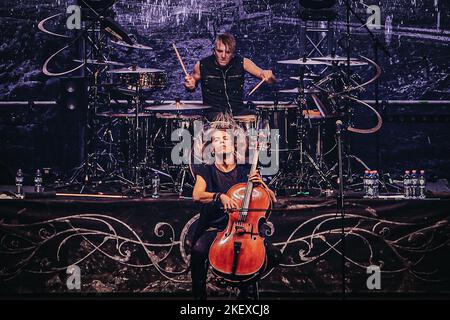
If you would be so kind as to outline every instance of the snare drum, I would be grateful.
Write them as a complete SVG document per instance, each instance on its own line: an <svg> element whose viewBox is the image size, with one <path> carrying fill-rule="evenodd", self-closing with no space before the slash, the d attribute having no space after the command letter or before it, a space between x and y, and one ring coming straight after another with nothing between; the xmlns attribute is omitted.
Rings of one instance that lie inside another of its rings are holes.
<svg viewBox="0 0 450 320"><path fill-rule="evenodd" d="M248 131L251 129L256 129L257 120L257 116L255 115L238 115L233 117L236 122L243 130Z"/></svg>

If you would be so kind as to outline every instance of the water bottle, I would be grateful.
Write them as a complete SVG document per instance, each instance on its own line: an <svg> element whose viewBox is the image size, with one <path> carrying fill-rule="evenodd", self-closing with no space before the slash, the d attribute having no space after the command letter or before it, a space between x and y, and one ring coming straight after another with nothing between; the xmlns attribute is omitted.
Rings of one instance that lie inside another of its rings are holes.
<svg viewBox="0 0 450 320"><path fill-rule="evenodd" d="M425 194L426 188L426 184L425 171L423 170L420 171L418 182L419 184L419 195L418 193L419 198L423 199L426 197Z"/></svg>
<svg viewBox="0 0 450 320"><path fill-rule="evenodd" d="M21 169L18 169L17 173L16 174L15 180L16 188L16 195L20 196L21 195L23 194L23 183L24 179L23 174Z"/></svg>
<svg viewBox="0 0 450 320"><path fill-rule="evenodd" d="M418 175L416 170L412 170L411 177L411 186L410 191L411 189L410 196L413 198L417 198L418 196L418 187L419 189L418 180Z"/></svg>
<svg viewBox="0 0 450 320"><path fill-rule="evenodd" d="M373 178L373 196L374 198L378 198L379 194L379 176L378 171L374 171Z"/></svg>
<svg viewBox="0 0 450 320"><path fill-rule="evenodd" d="M152 178L152 198L159 198L160 179L160 178L157 172L155 172Z"/></svg>
<svg viewBox="0 0 450 320"><path fill-rule="evenodd" d="M410 186L411 182L410 171L408 170L406 170L404 176L403 181L404 197L406 198L410 198Z"/></svg>
<svg viewBox="0 0 450 320"><path fill-rule="evenodd" d="M369 171L368 177L367 180L367 198L373 198L373 179L374 178L373 171Z"/></svg>
<svg viewBox="0 0 450 320"><path fill-rule="evenodd" d="M368 192L369 176L369 170L365 170L363 178L363 186L364 198L367 198L368 196Z"/></svg>
<svg viewBox="0 0 450 320"><path fill-rule="evenodd" d="M42 175L40 170L38 169L37 168L36 174L34 180L35 189L34 189L36 193L42 192Z"/></svg>

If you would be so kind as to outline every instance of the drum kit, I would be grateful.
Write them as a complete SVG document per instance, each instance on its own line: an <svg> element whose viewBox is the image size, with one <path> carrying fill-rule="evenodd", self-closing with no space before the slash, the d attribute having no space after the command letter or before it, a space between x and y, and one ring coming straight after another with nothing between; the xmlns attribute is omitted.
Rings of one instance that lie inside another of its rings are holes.
<svg viewBox="0 0 450 320"><path fill-rule="evenodd" d="M84 67L92 76L90 98L88 119L94 118L93 122L87 124L87 141L97 141L93 155L94 163L88 159L91 155L85 155L86 168L94 167L94 174L81 173L81 165L68 182L73 183L80 177L94 185L118 183L121 192L128 192L143 196L148 189L150 177L156 172L167 180L162 186L181 195L193 185L194 179L190 165L174 163L171 156L175 145L182 137L174 133L182 129L194 134L195 121L205 125L207 121L205 115L210 107L201 103L178 100L170 101L153 101L145 100L155 92L165 88L168 74L162 69L138 67L139 65L108 60L101 50L108 48L106 37L112 45L130 50L152 50L149 46L138 43L110 18L105 18L94 8L88 7L94 13L92 23L75 39L47 59L43 67L44 73L51 76L65 75ZM349 131L361 133L375 132L381 125L381 118L374 109L355 98L352 93L359 91L379 77L382 71L376 63L362 56L357 58L343 57L334 54L329 56L309 57L278 61L279 64L298 68L298 73L288 77L296 82L296 87L278 90L279 94L287 95L289 102L267 101L252 103L257 114L234 117L234 121L246 131L256 127L256 123L265 123L266 128L278 130L279 144L276 151L280 153L279 172L271 177L270 184L277 191L285 191L290 185L303 190L315 185L322 189L332 187L331 175L324 158L331 150L324 151L324 137L329 135L323 130L328 120L349 116L353 113L347 106L349 102L362 104L377 114L378 124L371 129L359 129L352 127L351 121L347 121ZM50 62L61 52L83 36L92 49L81 59L72 60L79 66L63 72L53 72L49 70ZM348 69L370 65L375 66L375 77L364 82L354 74L349 75ZM185 74L189 74L174 43L175 52ZM122 106L113 95L118 94L126 97L126 106ZM39 23L39 30L54 35L43 24L53 16ZM263 84L263 80L248 93L247 98ZM107 99L100 101L98 94L105 91ZM99 36L96 32L106 32L107 37ZM318 67L322 70L316 73L313 67ZM325 75L325 70L332 71Z"/></svg>
<svg viewBox="0 0 450 320"><path fill-rule="evenodd" d="M97 133L102 143L107 146L107 163L102 165L108 169L102 170L101 183L118 182L123 193L129 191L142 196L148 190L151 176L155 171L167 182L161 184L168 190L182 195L193 187L194 179L191 166L184 164L174 164L171 158L174 146L182 137L173 136L177 129L188 130L193 135L195 120L203 124L207 122L205 114L210 107L201 103L177 100L164 102L156 101L149 103L142 99L143 93L164 89L168 77L163 69L141 68L135 65L126 68L122 63L105 60L103 61L86 61L90 64L112 67L121 67L105 72L112 78L113 87L130 98L125 110L111 107L95 114L102 127ZM343 116L343 112L334 102L339 97L349 94L359 84L347 83L341 73L336 77L342 85L336 86L335 72L326 76L315 74L306 68L313 66L329 66L341 70L347 60L337 56L278 61L279 63L301 66L300 75L288 77L298 83L297 87L278 90L279 93L294 96L287 102L265 101L254 103L255 115L234 116L234 120L245 130L255 127L257 122L261 120L271 129L278 129L279 144L276 151L280 154L280 170L271 178L269 185L279 192L284 192L288 189L303 190L314 187L322 190L332 188L331 173L323 158L329 152L324 152L325 125L328 120ZM370 61L353 58L349 61L351 66L369 65Z"/></svg>

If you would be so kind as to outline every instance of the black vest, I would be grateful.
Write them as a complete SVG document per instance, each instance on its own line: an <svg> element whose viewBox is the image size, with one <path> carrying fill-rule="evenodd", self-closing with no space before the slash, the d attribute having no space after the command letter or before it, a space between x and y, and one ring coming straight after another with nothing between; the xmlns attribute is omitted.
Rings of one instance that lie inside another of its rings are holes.
<svg viewBox="0 0 450 320"><path fill-rule="evenodd" d="M233 114L236 114L244 108L243 97L244 77L245 73L243 65L244 61L243 57L237 55L231 59L230 63L225 68L221 68L216 64L214 54L201 60L200 63L201 83L203 102L204 104L212 107L211 112L224 112L232 110Z"/></svg>

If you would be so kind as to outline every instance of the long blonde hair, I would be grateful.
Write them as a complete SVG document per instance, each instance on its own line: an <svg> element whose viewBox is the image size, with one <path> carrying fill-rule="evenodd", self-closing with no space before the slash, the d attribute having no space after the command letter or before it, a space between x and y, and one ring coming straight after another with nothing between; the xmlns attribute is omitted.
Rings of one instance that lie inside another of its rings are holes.
<svg viewBox="0 0 450 320"><path fill-rule="evenodd" d="M194 155L196 163L213 164L215 160L214 156L211 152L211 148L213 132L217 130L225 131L231 133L234 143L234 155L236 163L245 163L245 155L248 143L245 132L237 123L229 113L219 113L214 120L204 125L202 130L198 136L194 137Z"/></svg>

